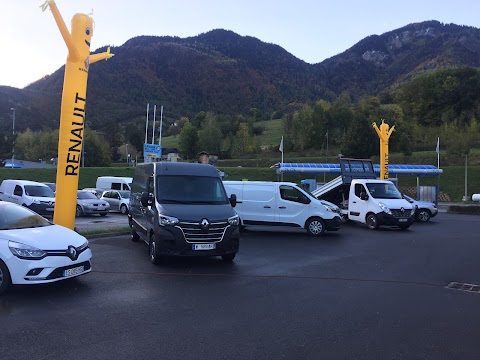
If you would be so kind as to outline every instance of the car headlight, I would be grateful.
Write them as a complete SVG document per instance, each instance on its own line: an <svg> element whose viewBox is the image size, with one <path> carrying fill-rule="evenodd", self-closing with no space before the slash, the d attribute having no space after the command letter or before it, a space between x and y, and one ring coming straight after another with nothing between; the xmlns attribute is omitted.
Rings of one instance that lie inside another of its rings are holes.
<svg viewBox="0 0 480 360"><path fill-rule="evenodd" d="M87 239L83 244L78 247L77 246L77 251L80 252L86 249L87 247L88 249L89 243Z"/></svg>
<svg viewBox="0 0 480 360"><path fill-rule="evenodd" d="M41 259L47 255L48 254L44 251L39 249L32 246L27 245L11 241L9 241L8 245L10 250L12 254L21 259L26 259L37 260Z"/></svg>
<svg viewBox="0 0 480 360"><path fill-rule="evenodd" d="M392 212L391 211L384 203L380 202L379 201L378 205L382 210L383 211L388 214L391 215L392 215Z"/></svg>
<svg viewBox="0 0 480 360"><path fill-rule="evenodd" d="M235 225L235 226L239 225L239 216L237 215L235 215L229 218L228 219L228 223L231 225Z"/></svg>
<svg viewBox="0 0 480 360"><path fill-rule="evenodd" d="M32 203L36 204L40 204L40 201L36 199L34 199L33 198Z"/></svg>
<svg viewBox="0 0 480 360"><path fill-rule="evenodd" d="M162 226L172 226L178 224L179 220L177 218L164 215L159 214L159 224Z"/></svg>

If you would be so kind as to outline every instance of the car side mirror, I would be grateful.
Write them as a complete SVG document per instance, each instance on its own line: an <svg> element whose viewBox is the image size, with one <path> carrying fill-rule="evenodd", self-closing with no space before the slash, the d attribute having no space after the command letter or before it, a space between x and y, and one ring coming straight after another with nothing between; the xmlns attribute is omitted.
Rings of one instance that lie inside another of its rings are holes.
<svg viewBox="0 0 480 360"><path fill-rule="evenodd" d="M229 199L230 203L232 207L235 207L237 203L237 199L236 194L231 194L231 195Z"/></svg>
<svg viewBox="0 0 480 360"><path fill-rule="evenodd" d="M147 207L147 206L151 206L153 203L153 195L147 192L143 192L141 195L141 202L142 206Z"/></svg>
<svg viewBox="0 0 480 360"><path fill-rule="evenodd" d="M364 192L361 192L360 195L360 199L365 201L368 200L369 196Z"/></svg>

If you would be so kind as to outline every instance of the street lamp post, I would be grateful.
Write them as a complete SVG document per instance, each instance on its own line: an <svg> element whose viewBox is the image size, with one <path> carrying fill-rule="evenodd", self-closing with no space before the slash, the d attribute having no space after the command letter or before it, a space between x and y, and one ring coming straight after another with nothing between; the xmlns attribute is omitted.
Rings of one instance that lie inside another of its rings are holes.
<svg viewBox="0 0 480 360"><path fill-rule="evenodd" d="M12 119L13 120L12 133L12 168L14 167L14 154L15 136L15 118L16 112L15 108L11 108L12 112L13 110Z"/></svg>

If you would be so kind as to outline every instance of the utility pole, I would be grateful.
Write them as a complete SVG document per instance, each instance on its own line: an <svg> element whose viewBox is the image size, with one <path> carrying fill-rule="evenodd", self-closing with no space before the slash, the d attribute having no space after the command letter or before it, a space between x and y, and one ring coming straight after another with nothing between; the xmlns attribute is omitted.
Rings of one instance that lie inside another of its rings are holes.
<svg viewBox="0 0 480 360"><path fill-rule="evenodd" d="M11 109L13 112L12 117L13 121L12 132L12 168L14 167L14 156L15 138L15 118L16 112L15 108L11 108Z"/></svg>

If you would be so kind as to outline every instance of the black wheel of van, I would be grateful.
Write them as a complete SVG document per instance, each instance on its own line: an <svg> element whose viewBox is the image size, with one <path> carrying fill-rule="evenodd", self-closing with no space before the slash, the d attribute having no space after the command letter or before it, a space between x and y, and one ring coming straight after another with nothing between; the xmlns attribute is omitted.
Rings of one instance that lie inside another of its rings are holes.
<svg viewBox="0 0 480 360"><path fill-rule="evenodd" d="M83 216L83 211L80 205L77 205L76 210L76 216L79 217Z"/></svg>
<svg viewBox="0 0 480 360"><path fill-rule="evenodd" d="M421 222L427 222L430 220L431 216L431 214L429 210L427 209L420 209L416 215L417 220Z"/></svg>
<svg viewBox="0 0 480 360"><path fill-rule="evenodd" d="M306 225L306 229L309 235L315 236L319 236L323 234L325 231L325 224L323 220L319 218L313 218L309 220L308 220Z"/></svg>
<svg viewBox="0 0 480 360"><path fill-rule="evenodd" d="M153 233L150 237L149 248L150 261L155 265L160 263L160 257L157 252L155 236Z"/></svg>
<svg viewBox="0 0 480 360"><path fill-rule="evenodd" d="M11 285L11 279L9 271L5 264L4 264L2 260L0 260L0 295L1 295L7 291Z"/></svg>
<svg viewBox="0 0 480 360"><path fill-rule="evenodd" d="M222 255L222 260L225 262L232 262L234 259L236 255L236 253L231 253L233 254L228 254Z"/></svg>
<svg viewBox="0 0 480 360"><path fill-rule="evenodd" d="M378 229L379 226L377 217L375 214L371 213L369 213L366 218L366 224L369 229L374 230Z"/></svg>
<svg viewBox="0 0 480 360"><path fill-rule="evenodd" d="M120 212L125 215L129 214L128 213L128 209L126 205L124 204L122 204L120 208Z"/></svg>

